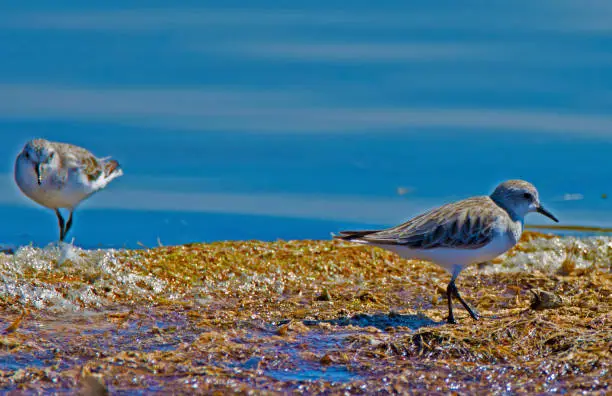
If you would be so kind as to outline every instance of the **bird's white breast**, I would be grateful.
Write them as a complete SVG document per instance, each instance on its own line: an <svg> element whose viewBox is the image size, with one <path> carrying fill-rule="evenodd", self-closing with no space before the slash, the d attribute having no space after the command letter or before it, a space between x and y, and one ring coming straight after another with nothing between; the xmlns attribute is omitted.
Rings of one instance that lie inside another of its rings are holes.
<svg viewBox="0 0 612 396"><path fill-rule="evenodd" d="M479 248L472 249L468 248L443 248L421 249L412 249L402 245L375 245L394 252L406 259L416 259L430 261L437 264L452 273L454 267L458 266L462 268L471 264L485 262L493 259L504 253L515 245L517 241L512 232L509 230L505 232L496 233L491 242Z"/></svg>
<svg viewBox="0 0 612 396"><path fill-rule="evenodd" d="M85 198L92 193L90 188L79 180L77 175L72 172L68 172L66 176L62 178L58 173L56 169L50 169L45 175L40 185L38 184L37 177L32 164L28 161L22 159L18 159L15 168L15 181L22 192L31 199L43 206L51 208L72 208Z"/></svg>

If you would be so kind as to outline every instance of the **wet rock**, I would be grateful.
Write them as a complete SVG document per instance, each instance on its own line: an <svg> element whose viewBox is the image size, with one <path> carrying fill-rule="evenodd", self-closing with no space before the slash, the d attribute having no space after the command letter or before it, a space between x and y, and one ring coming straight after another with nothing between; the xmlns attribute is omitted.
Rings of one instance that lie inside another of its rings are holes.
<svg viewBox="0 0 612 396"><path fill-rule="evenodd" d="M328 290L327 289L323 289L322 293L315 299L318 301L331 301L332 298Z"/></svg>
<svg viewBox="0 0 612 396"><path fill-rule="evenodd" d="M533 296L531 303L530 308L534 310L540 310L557 308L563 305L563 299L555 294L551 292L546 291L539 289L529 289Z"/></svg>

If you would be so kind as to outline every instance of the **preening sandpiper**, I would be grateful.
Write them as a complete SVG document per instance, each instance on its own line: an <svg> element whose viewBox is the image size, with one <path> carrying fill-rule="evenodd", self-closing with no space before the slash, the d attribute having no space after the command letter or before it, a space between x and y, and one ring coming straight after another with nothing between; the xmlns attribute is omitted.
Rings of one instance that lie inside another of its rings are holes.
<svg viewBox="0 0 612 396"><path fill-rule="evenodd" d="M123 174L117 161L106 158L98 158L86 149L73 145L65 143L52 142L44 139L33 139L25 144L24 148L17 157L15 165L15 181L22 192L31 199L41 205L54 210L58 219L60 231L60 242L64 240L73 223L73 213L79 203L96 192L106 187L109 182ZM69 209L69 216L67 222L63 218L59 208Z"/></svg>
<svg viewBox="0 0 612 396"><path fill-rule="evenodd" d="M456 323L452 308L452 298L456 297L474 320L478 320L479 316L460 295L455 283L456 278L465 267L471 264L485 262L502 254L517 244L523 232L524 218L529 212L538 212L557 222L557 218L544 208L540 203L538 191L532 184L522 180L509 180L498 185L490 196L479 196L444 205L414 218L398 226L382 230L354 231L344 231L333 238L376 246L395 252L403 258L425 260L435 263L447 270L452 276L447 288L447 297L449 314L447 319L449 323Z"/></svg>

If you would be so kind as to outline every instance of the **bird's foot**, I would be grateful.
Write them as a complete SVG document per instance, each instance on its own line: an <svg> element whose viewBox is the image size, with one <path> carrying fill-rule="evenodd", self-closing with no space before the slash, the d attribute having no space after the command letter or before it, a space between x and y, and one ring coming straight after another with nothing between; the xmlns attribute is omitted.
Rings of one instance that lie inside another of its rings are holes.
<svg viewBox="0 0 612 396"><path fill-rule="evenodd" d="M473 311L469 312L469 313L472 318L477 321L482 318L482 315L477 311L473 309L471 310Z"/></svg>

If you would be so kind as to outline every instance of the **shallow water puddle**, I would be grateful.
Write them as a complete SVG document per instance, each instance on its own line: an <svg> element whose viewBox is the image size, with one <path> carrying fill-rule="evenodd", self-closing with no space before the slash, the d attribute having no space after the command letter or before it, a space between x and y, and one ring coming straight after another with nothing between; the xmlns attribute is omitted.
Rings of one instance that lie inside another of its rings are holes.
<svg viewBox="0 0 612 396"><path fill-rule="evenodd" d="M382 330L394 329L417 330L423 327L442 325L446 322L437 322L424 315L407 315L394 312L389 313L363 314L358 314L351 316L345 316L334 319L321 321L305 320L304 324L310 326L325 323L337 326L351 326L364 328L373 327Z"/></svg>
<svg viewBox="0 0 612 396"><path fill-rule="evenodd" d="M346 365L337 364L325 358L327 353L340 350L343 344L350 333L326 333L318 331L310 331L304 334L284 340L279 339L276 331L245 334L245 339L249 339L251 343L256 342L259 346L260 356L252 357L241 363L229 363L226 367L236 368L244 370L254 370L264 375L280 381L288 381L303 382L323 380L332 383L342 383L363 378L363 376L354 371L349 370ZM318 359L318 355L323 357ZM238 339L233 341L242 341Z"/></svg>
<svg viewBox="0 0 612 396"><path fill-rule="evenodd" d="M346 364L339 364L329 358L329 354L342 350L342 345L347 342L347 339L353 332L338 332L332 333L313 330L295 337L295 341L285 342L276 342L267 346L266 355L285 356L270 363L263 373L268 376L280 381L291 381L302 382L323 380L332 383L343 383L364 378L361 374L357 373L355 367L351 372ZM250 359L244 367L252 366L254 362ZM261 359L256 363L261 366Z"/></svg>
<svg viewBox="0 0 612 396"><path fill-rule="evenodd" d="M45 352L41 353L23 353L7 354L0 357L0 368L3 370L16 370L31 367L43 368L52 365L47 362L53 358L53 354L49 352Z"/></svg>
<svg viewBox="0 0 612 396"><path fill-rule="evenodd" d="M51 315L42 313L32 314L24 318L18 330L0 337L0 341L6 346L0 350L0 369L9 382L28 371L42 370L51 382L68 386L77 384L78 375L71 379L62 379L62 373L76 374L91 362L107 363L115 367L130 366L132 358L142 358L153 364L166 358L191 367L204 366L210 368L211 364L224 370L228 376L244 373L268 377L272 380L291 382L326 381L332 383L342 383L364 378L343 364L324 359L326 354L340 351L347 338L355 332L330 333L318 330L311 330L299 322L300 328L297 332L293 329L282 332L283 324L273 323L267 324L242 322L232 331L227 350L215 342L203 342L201 337L211 332L190 318L190 313L159 309L144 309L137 311L125 308L103 312L87 312ZM154 388L176 376L158 375L165 370L160 366L159 372L153 369L131 380L138 384L149 384ZM212 347L225 352L222 359L212 359L203 351ZM247 353L234 355L235 345L242 345ZM14 318L15 314L10 315L5 314L4 318ZM43 389L56 389L48 384Z"/></svg>
<svg viewBox="0 0 612 396"><path fill-rule="evenodd" d="M329 367L322 369L307 369L307 368L295 370L283 369L285 370L266 370L265 374L275 379L282 381L313 381L322 380L334 383L345 383L362 378L362 377L349 371L345 368L341 367Z"/></svg>

